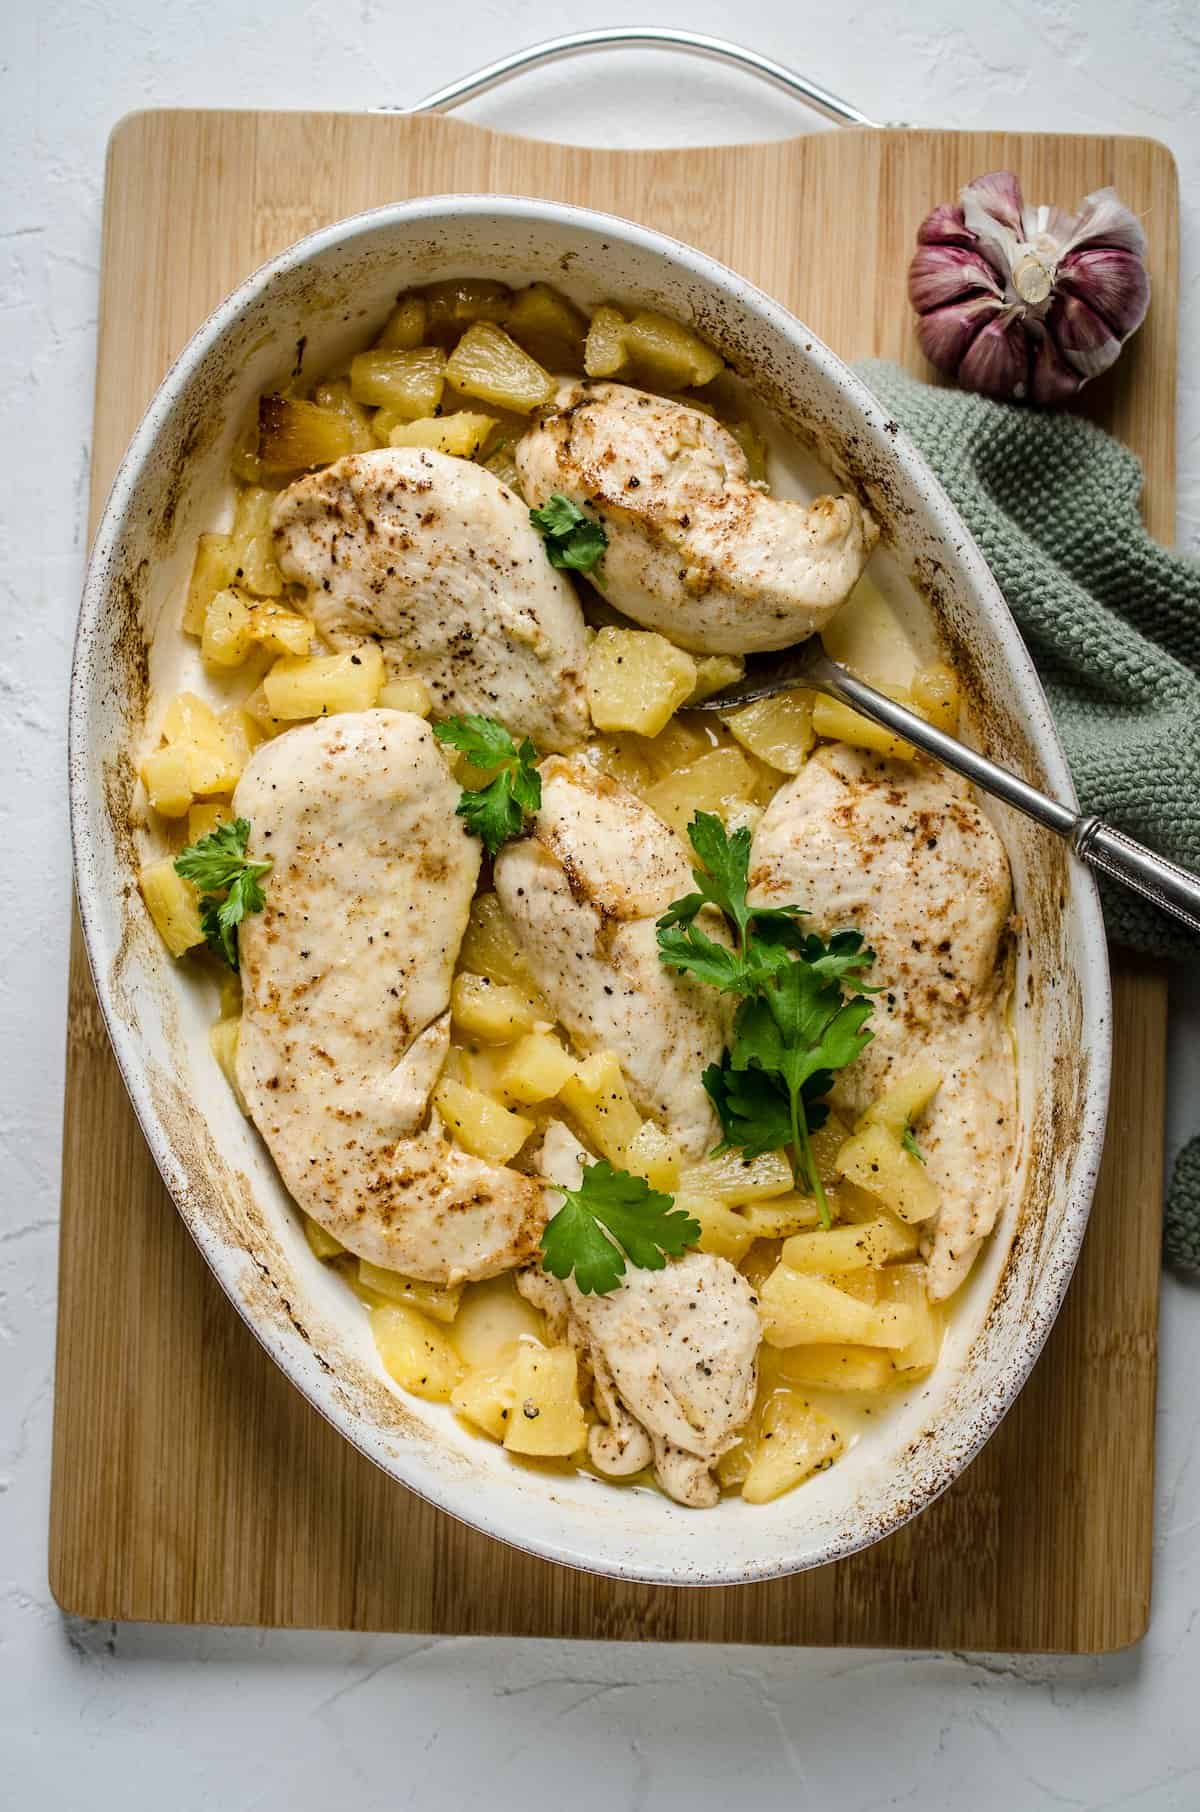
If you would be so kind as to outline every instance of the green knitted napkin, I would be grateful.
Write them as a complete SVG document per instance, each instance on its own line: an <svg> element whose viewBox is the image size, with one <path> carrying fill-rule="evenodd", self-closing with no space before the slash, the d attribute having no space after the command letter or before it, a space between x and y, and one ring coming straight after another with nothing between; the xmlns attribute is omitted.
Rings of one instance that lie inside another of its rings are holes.
<svg viewBox="0 0 1200 1812"><path fill-rule="evenodd" d="M870 360L856 369L912 438L959 510L995 575L1038 668L1083 806L1191 869L1200 869L1200 566L1163 548L1146 534L1137 508L1144 478L1137 458L1112 438L1076 416L1038 411L920 382L892 364ZM1196 961L1200 940L1141 898L1099 879L1109 935L1114 941L1154 955ZM1171 1262L1200 1270L1200 1139L1182 1153L1167 1196L1165 1254Z"/></svg>

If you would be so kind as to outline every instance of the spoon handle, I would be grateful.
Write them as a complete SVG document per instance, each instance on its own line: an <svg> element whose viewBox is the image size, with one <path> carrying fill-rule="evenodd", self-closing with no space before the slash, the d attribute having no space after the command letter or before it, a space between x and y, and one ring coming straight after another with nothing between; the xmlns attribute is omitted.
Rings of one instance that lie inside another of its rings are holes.
<svg viewBox="0 0 1200 1812"><path fill-rule="evenodd" d="M1139 893L1195 931L1200 933L1200 878L1096 818L1077 813L855 677L819 649L809 646L801 683L831 695L900 736L994 796L1064 837L1078 856L1100 872Z"/></svg>

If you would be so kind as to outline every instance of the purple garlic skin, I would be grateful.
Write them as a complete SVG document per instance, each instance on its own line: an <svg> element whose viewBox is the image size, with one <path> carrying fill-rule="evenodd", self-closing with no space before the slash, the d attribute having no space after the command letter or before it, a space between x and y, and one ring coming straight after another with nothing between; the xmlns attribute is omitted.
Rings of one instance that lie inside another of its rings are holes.
<svg viewBox="0 0 1200 1812"><path fill-rule="evenodd" d="M966 388L993 396L1056 405L1069 401L1087 381L1114 364L1126 339L1141 325L1149 306L1150 286L1145 264L1146 242L1140 223L1109 187L1087 195L1075 214L1051 205L1026 206L1015 174L995 171L976 179L961 191L958 204L942 203L923 221L908 276L909 297L917 316L917 337L928 360Z"/></svg>

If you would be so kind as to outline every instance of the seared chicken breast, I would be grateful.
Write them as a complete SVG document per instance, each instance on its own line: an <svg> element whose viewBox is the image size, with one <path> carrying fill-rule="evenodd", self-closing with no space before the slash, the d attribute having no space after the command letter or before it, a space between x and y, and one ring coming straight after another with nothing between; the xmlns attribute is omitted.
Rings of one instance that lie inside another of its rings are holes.
<svg viewBox="0 0 1200 1812"><path fill-rule="evenodd" d="M1011 1044L1004 1019L1010 978L1003 935L1011 906L1010 874L1004 848L963 781L930 765L888 761L843 745L825 746L772 801L753 835L750 901L764 905L798 902L821 933L857 928L877 955L870 982L881 988L869 1026L875 1037L858 1061L836 1078L832 1099L853 1117L919 1059L937 1062L944 1081L917 1130L920 1147L940 1194L940 1213L925 1242L930 1296L949 1297L966 1275L983 1240L992 1229L1011 1183L1017 1126Z"/></svg>
<svg viewBox="0 0 1200 1812"><path fill-rule="evenodd" d="M811 504L771 497L750 483L746 457L734 436L710 416L676 401L618 384L569 381L561 385L553 405L520 440L514 453L525 493L534 506L561 492L602 520L608 536L607 552L588 578L624 614L692 651L740 653L789 646L819 629L848 595L864 568L877 538L876 525L853 496L821 497Z"/></svg>
<svg viewBox="0 0 1200 1812"><path fill-rule="evenodd" d="M707 1064L721 1060L730 1014L724 998L690 979L667 972L659 959L654 922L674 900L693 890L689 862L679 839L646 804L581 758L552 757L542 764L542 802L528 838L508 845L495 860L495 887L506 917L542 991L577 1048L585 1054L609 1049L618 1057L637 1107L668 1130L685 1156L701 1157L718 1141L720 1130L700 1077Z"/></svg>
<svg viewBox="0 0 1200 1812"><path fill-rule="evenodd" d="M604 1418L589 1433L589 1455L600 1472L627 1477L652 1463L660 1484L676 1501L694 1507L712 1507L720 1495L713 1471L717 1459L733 1444L754 1403L761 1329L751 1285L727 1260L692 1251L656 1272L630 1267L619 1287L604 1295L583 1295L571 1279L563 1285L536 1269L521 1273L517 1285L576 1346L592 1375L595 1403ZM577 1186L586 1153L565 1127L553 1122L547 1132L540 1162L545 1177L566 1187Z"/></svg>
<svg viewBox="0 0 1200 1812"><path fill-rule="evenodd" d="M263 912L247 917L240 928L243 1009L236 1070L251 1114L297 1204L355 1253L373 1262L437 1284L487 1277L530 1258L545 1220L544 1191L538 1181L478 1159L453 1146L430 1112L430 1100L449 1047L449 988L479 869L480 849L454 814L459 793L427 724L410 714L380 710L326 718L261 745L249 760L235 793L235 810L252 824L255 858L273 858Z"/></svg>
<svg viewBox="0 0 1200 1812"><path fill-rule="evenodd" d="M356 647L368 638L380 642L389 671L420 675L432 691L438 714L479 713L499 718L518 736L528 735L543 750L569 750L583 742L589 726L582 679L586 649L584 624L577 598L566 576L551 567L524 503L485 468L467 460L424 449L386 449L344 458L288 487L275 503L272 520L279 564L286 578L306 589L305 609L322 636L336 648Z"/></svg>

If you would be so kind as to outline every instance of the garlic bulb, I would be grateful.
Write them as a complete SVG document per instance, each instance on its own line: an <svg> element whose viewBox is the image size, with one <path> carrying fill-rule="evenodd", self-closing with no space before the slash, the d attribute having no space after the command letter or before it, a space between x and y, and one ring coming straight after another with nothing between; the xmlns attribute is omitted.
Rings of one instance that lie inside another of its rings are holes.
<svg viewBox="0 0 1200 1812"><path fill-rule="evenodd" d="M958 204L941 204L923 221L908 276L909 297L918 316L917 337L928 359L969 390L1049 404L1063 403L1116 360L1123 344L1144 320L1151 292L1145 265L1146 240L1140 224L1109 187L1088 195L1074 214L1052 205L1026 206L1015 174L998 171L978 178L961 190Z"/></svg>

